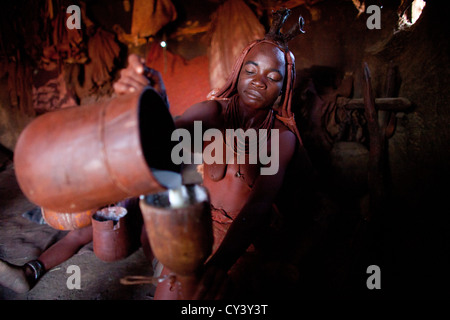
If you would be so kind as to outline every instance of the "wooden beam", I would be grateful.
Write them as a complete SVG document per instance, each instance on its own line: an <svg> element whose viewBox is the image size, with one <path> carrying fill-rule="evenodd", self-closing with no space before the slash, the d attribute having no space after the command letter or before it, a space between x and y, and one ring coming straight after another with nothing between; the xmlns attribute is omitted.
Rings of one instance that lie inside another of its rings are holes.
<svg viewBox="0 0 450 320"><path fill-rule="evenodd" d="M397 112L405 111L409 109L412 104L408 99L400 97L395 97L393 98L375 98L375 107L377 110L381 110ZM344 107L348 109L364 109L365 107L363 98L356 99L352 99L343 97L338 97L336 102L338 107Z"/></svg>

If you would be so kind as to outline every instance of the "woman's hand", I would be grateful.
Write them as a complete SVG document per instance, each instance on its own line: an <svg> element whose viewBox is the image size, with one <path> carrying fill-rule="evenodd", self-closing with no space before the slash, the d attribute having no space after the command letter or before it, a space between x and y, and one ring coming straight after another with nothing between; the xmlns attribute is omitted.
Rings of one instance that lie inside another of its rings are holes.
<svg viewBox="0 0 450 320"><path fill-rule="evenodd" d="M166 90L160 73L156 70L146 67L144 59L135 54L131 54L128 58L128 66L120 72L120 77L118 81L114 83L113 88L118 95L140 91L147 86L151 86L166 100Z"/></svg>

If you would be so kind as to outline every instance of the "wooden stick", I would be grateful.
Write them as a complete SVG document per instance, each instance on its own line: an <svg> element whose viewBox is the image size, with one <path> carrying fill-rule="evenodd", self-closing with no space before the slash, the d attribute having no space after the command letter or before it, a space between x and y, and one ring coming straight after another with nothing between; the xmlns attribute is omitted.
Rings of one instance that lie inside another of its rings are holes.
<svg viewBox="0 0 450 320"><path fill-rule="evenodd" d="M400 97L394 98L375 98L375 106L377 110L382 110L398 112L405 111L409 109L412 104L408 99ZM344 107L348 109L364 109L364 98L351 99L343 97L338 97L336 102L338 107Z"/></svg>
<svg viewBox="0 0 450 320"><path fill-rule="evenodd" d="M370 72L367 63L363 63L364 85L364 94L365 116L367 121L367 125L369 133L369 152L368 175L368 183L370 202L370 216L372 216L380 211L384 198L384 185L383 162L383 156L386 154L382 144L381 132L378 121L377 111L375 107L375 100L372 88Z"/></svg>

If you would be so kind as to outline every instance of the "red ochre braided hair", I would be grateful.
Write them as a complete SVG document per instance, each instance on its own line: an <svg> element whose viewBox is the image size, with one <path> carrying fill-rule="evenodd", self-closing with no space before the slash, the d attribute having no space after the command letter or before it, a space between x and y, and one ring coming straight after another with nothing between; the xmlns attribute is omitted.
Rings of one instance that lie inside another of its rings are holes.
<svg viewBox="0 0 450 320"><path fill-rule="evenodd" d="M263 39L253 41L245 48L235 62L232 71L225 84L222 88L211 91L207 98L211 100L227 100L237 93L237 85L240 72L245 58L251 49L257 45L263 43L268 43L273 45L280 49L284 54L286 67L286 77L279 106L280 106L276 111L276 118L283 122L296 136L301 147L302 142L291 107L294 86L296 74L295 69L295 58L293 54L288 48L287 44L289 40L304 32L303 30L304 20L300 15L298 25L296 24L291 28L287 34L280 33L281 28L290 14L290 9L283 8L273 13L274 19L270 29Z"/></svg>

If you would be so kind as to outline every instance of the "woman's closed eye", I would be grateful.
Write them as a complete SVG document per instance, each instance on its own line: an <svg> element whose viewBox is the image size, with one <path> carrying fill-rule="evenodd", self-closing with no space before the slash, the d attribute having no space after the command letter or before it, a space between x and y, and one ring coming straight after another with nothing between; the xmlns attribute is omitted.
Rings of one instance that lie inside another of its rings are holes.
<svg viewBox="0 0 450 320"><path fill-rule="evenodd" d="M245 64L244 69L243 69L246 75L251 76L252 76L260 72L270 81L273 82L277 82L282 81L283 77L279 71L274 69L267 70L260 70L258 66L255 62L250 61Z"/></svg>
<svg viewBox="0 0 450 320"><path fill-rule="evenodd" d="M278 74L269 74L267 78L271 81L274 82L278 82L282 80L282 77Z"/></svg>
<svg viewBox="0 0 450 320"><path fill-rule="evenodd" d="M246 74L251 75L255 74L256 72L257 71L253 68L246 68L245 71Z"/></svg>

